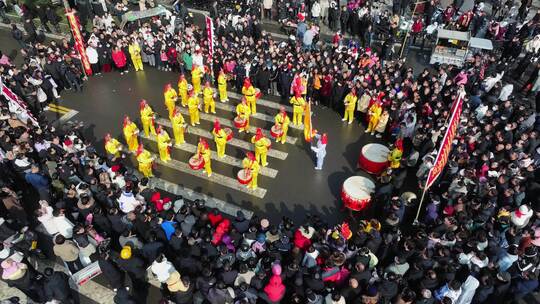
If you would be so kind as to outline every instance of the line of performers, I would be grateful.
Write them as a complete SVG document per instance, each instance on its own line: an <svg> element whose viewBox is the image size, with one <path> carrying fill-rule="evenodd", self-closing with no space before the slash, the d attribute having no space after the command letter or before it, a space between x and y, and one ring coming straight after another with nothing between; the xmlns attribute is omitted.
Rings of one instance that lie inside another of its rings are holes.
<svg viewBox="0 0 540 304"><path fill-rule="evenodd" d="M178 106L187 107L190 118L190 126L200 125L200 111L215 113L215 102L216 94L208 81L201 87L200 78L194 73L192 85L188 84L184 75L180 76L178 83L178 93L169 83L164 88L164 100L169 116L170 124L173 131L174 145L178 147L185 142L184 133L188 126ZM238 172L237 177L238 181L251 189L257 189L257 179L260 168L268 166L267 157L268 151L271 147L271 140L264 135L261 129L257 127L255 135L250 139L254 146L254 154L248 151L242 162L243 169ZM165 129L160 124L156 125L156 113L144 99L139 102L140 118L144 134L147 138L151 136L155 138L159 153L159 157L162 162L169 162L171 158L171 149L173 141ZM140 129L129 117L125 116L123 126L123 133L128 150L136 155L140 172L146 177L153 177L152 169L155 158L138 140ZM242 91L244 96L241 101L236 107L236 116L233 123L239 131L249 133L249 121L251 116L256 113L256 103L261 94L246 77ZM190 167L195 170L203 170L208 177L212 177L211 158L211 150L207 140L200 136L196 152L189 160ZM269 134L278 142L285 144L289 125L291 121L286 112L283 106L274 118L274 123ZM220 123L216 118L212 131L213 138L216 145L216 153L219 158L225 157L226 143L234 137L231 128L222 128ZM112 157L119 157L122 149L122 144L108 133L105 137L105 149ZM293 124L301 122L305 100L299 93L291 98L294 113ZM218 86L219 98L221 102L228 102L226 74L221 71L218 80ZM202 105L199 97L202 93Z"/></svg>

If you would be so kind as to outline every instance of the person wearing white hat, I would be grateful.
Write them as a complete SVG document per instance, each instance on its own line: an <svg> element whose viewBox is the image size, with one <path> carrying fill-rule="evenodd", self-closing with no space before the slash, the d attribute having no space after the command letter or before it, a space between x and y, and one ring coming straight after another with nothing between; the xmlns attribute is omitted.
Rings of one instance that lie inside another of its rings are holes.
<svg viewBox="0 0 540 304"><path fill-rule="evenodd" d="M529 206L525 204L523 204L517 209L512 212L511 213L511 222L519 229L524 228L529 222L529 221L533 214L533 212Z"/></svg>

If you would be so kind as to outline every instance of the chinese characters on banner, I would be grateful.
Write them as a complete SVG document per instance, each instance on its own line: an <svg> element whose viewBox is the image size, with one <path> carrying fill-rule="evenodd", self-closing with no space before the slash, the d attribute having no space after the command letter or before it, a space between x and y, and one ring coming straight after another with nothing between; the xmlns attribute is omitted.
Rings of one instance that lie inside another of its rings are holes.
<svg viewBox="0 0 540 304"><path fill-rule="evenodd" d="M81 62L86 75L88 76L92 75L92 71L91 66L87 57L84 42L82 36L80 32L80 24L78 19L75 15L75 11L71 10L65 13L68 20L74 40L75 44L75 48L80 56Z"/></svg>
<svg viewBox="0 0 540 304"><path fill-rule="evenodd" d="M452 147L453 141L455 137L460 121L460 116L462 111L463 99L463 92L457 98L452 107L452 113L450 118L448 127L445 134L438 152L434 165L429 172L425 187L425 190L432 186L442 172L448 160Z"/></svg>
<svg viewBox="0 0 540 304"><path fill-rule="evenodd" d="M210 17L206 16L205 15L204 20L206 24L206 36L208 39L208 61L211 65L211 63L214 57L214 23Z"/></svg>

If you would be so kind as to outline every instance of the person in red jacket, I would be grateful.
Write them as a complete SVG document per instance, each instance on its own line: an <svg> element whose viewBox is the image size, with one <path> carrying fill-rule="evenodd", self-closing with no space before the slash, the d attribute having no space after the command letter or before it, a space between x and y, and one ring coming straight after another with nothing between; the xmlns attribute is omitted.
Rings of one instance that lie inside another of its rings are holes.
<svg viewBox="0 0 540 304"><path fill-rule="evenodd" d="M284 295L286 290L285 286L282 282L282 279L280 275L281 271L280 270L278 275L277 272L273 270L273 274L269 281L269 282L264 288L264 293L263 298L265 295L269 303L279 303L282 299Z"/></svg>
<svg viewBox="0 0 540 304"><path fill-rule="evenodd" d="M126 56L122 50L122 49L118 47L114 47L113 51L112 52L112 58L115 65L115 66L122 76L124 73L128 73L127 66L127 60Z"/></svg>

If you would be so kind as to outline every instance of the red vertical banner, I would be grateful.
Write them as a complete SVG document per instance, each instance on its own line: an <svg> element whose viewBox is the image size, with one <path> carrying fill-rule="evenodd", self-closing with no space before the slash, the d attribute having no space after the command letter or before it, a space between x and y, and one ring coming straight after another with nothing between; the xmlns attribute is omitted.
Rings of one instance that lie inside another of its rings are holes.
<svg viewBox="0 0 540 304"><path fill-rule="evenodd" d="M214 45L214 29L213 20L209 16L205 16L206 32L207 35L208 49L209 56L208 61L209 68L210 68L212 72L212 76L214 75L213 72L213 65Z"/></svg>
<svg viewBox="0 0 540 304"><path fill-rule="evenodd" d="M452 112L448 127L445 134L438 152L434 165L429 172L424 190L424 191L431 187L436 180L442 172L447 162L452 149L452 145L460 122L460 116L462 111L463 99L463 92L457 98L452 106Z"/></svg>
<svg viewBox="0 0 540 304"><path fill-rule="evenodd" d="M88 76L92 75L92 70L88 58L86 54L84 41L81 34L80 29L80 24L78 19L75 15L75 12L72 10L66 12L66 16L69 23L72 34L74 39L75 47L81 59L81 62L86 75Z"/></svg>

